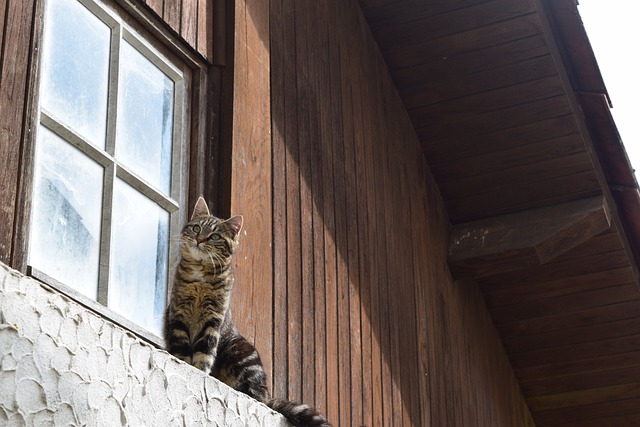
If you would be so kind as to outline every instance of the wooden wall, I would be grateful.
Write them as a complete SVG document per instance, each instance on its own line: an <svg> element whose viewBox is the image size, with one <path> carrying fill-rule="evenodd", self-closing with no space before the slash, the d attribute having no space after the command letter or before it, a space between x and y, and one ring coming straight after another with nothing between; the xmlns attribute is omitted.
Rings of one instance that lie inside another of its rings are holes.
<svg viewBox="0 0 640 427"><path fill-rule="evenodd" d="M21 255L14 252L20 251L14 238L14 228L19 240L26 239L21 226L23 213L15 208L20 205L19 192L22 171L25 166L21 160L28 157L22 142L29 136L29 127L25 122L25 113L30 79L32 40L34 28L35 0L3 0L0 4L0 166L1 170L0 177L0 262L11 265L12 257Z"/></svg>
<svg viewBox="0 0 640 427"><path fill-rule="evenodd" d="M241 248L237 258L238 283L234 299L236 321L246 336L256 342L271 376L273 395L316 403L337 426L450 426L463 425L522 426L533 425L481 296L473 284L453 283L446 265L447 216L406 113L399 100L355 0L236 0L231 211L246 214ZM0 159L4 169L0 179L0 261L11 263L14 221L20 222L18 191L22 159L29 158L22 143L29 133L25 110L33 35L34 0L0 1ZM209 1L147 2L182 36L201 48L192 14Z"/></svg>
<svg viewBox="0 0 640 427"><path fill-rule="evenodd" d="M193 47L207 59L212 59L213 35L211 28L213 24L213 3L225 0L141 0L157 14L164 22L184 39L189 45Z"/></svg>
<svg viewBox="0 0 640 427"><path fill-rule="evenodd" d="M446 262L449 221L414 132L355 0L237 0L235 14L235 65L233 158L231 212L245 214L245 232L236 261L238 279L234 296L234 317L242 332L256 343L271 376L273 395L317 404L336 426L521 426L534 425L478 288L472 283L453 283Z"/></svg>

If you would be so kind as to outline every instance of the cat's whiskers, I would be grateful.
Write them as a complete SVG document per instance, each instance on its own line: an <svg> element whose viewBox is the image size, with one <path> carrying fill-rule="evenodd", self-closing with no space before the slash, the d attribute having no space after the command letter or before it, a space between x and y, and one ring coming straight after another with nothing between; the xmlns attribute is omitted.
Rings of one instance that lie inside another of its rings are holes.
<svg viewBox="0 0 640 427"><path fill-rule="evenodd" d="M224 265L224 261L223 257L219 254L214 252L213 254L212 252L213 257L215 258L218 263L218 266L221 274L223 266Z"/></svg>
<svg viewBox="0 0 640 427"><path fill-rule="evenodd" d="M211 252L207 251L206 253L208 254L210 259L212 263L213 271L214 275L218 274L217 273L216 270L216 266L213 255L215 255Z"/></svg>

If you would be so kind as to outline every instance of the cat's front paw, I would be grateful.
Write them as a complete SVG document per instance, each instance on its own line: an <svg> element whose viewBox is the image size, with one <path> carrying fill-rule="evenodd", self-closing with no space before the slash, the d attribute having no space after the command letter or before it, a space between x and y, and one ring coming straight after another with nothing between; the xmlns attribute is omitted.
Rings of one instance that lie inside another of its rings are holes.
<svg viewBox="0 0 640 427"><path fill-rule="evenodd" d="M207 374L209 374L213 365L214 359L211 355L209 355L202 353L198 353L193 356L193 366Z"/></svg>

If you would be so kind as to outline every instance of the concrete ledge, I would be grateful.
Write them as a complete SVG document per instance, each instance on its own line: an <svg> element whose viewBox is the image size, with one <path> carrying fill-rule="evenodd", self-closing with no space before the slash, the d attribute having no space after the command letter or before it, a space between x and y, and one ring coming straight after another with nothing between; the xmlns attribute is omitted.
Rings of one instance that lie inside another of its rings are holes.
<svg viewBox="0 0 640 427"><path fill-rule="evenodd" d="M232 389L140 339L136 336L44 285L15 271L0 262L0 426L53 426L66 425L111 426L121 425L136 426L246 426L285 427L290 426L281 415L243 394Z"/></svg>

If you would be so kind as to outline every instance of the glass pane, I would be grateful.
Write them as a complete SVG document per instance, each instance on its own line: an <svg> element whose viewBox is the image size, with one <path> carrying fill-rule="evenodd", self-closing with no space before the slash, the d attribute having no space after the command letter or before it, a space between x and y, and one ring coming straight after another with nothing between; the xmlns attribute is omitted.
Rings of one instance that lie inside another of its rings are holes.
<svg viewBox="0 0 640 427"><path fill-rule="evenodd" d="M104 149L105 141L110 43L111 29L83 6L75 0L48 0L45 22L42 73L41 100L42 106L96 146Z"/></svg>
<svg viewBox="0 0 640 427"><path fill-rule="evenodd" d="M103 168L74 147L41 125L38 132L38 148L36 160L29 261L31 265L57 280L74 288L91 298L96 299L97 295L103 178Z"/></svg>
<svg viewBox="0 0 640 427"><path fill-rule="evenodd" d="M109 293L109 307L147 329L160 335L167 288L168 252L168 234L169 214L153 202L122 181L117 179L115 183L114 196L111 258L112 264Z"/></svg>
<svg viewBox="0 0 640 427"><path fill-rule="evenodd" d="M119 97L119 109L117 129L116 156L121 163L131 168L137 175L168 195L170 187L172 132L173 126L174 82L148 59L127 42L122 43Z"/></svg>

